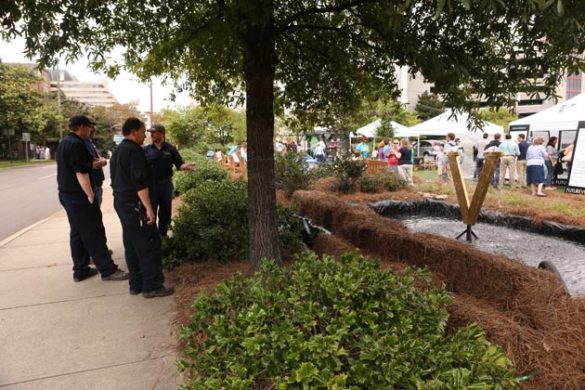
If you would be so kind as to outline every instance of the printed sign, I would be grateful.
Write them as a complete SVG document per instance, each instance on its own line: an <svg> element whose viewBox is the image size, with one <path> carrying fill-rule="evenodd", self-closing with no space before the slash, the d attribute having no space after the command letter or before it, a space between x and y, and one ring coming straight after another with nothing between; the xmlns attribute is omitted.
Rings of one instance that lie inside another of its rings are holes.
<svg viewBox="0 0 585 390"><path fill-rule="evenodd" d="M585 122L579 122L576 137L574 149L572 155L568 183L566 190L567 193L581 194L585 194Z"/></svg>

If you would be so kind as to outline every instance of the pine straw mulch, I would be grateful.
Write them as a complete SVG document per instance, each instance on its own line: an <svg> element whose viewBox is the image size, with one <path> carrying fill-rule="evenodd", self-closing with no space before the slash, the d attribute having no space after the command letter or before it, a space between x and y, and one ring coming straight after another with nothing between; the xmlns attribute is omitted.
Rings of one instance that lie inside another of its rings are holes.
<svg viewBox="0 0 585 390"><path fill-rule="evenodd" d="M403 263L420 267L426 267L435 274L435 282L443 280L454 300L449 309L450 314L449 331L471 322L478 322L486 332L488 339L502 346L514 364L518 375L528 374L532 378L523 384L525 389L585 389L585 299L570 298L564 294L562 284L551 274L502 257L481 252L462 243L428 234L414 234L409 232L399 222L379 216L364 205L348 204L347 199L320 192L296 192L292 202L298 206L301 214L310 218L317 224L333 231L335 235L326 237L314 246L317 252L329 252L353 246L358 247L367 254L381 258L384 264L398 262L397 269L403 268Z"/></svg>

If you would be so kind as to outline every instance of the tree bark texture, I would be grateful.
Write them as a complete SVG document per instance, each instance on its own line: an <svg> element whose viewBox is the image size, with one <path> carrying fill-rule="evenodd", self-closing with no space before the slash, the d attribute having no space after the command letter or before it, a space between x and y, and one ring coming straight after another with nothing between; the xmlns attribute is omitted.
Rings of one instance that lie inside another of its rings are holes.
<svg viewBox="0 0 585 390"><path fill-rule="evenodd" d="M250 258L253 271L257 270L262 259L273 259L280 264L280 249L278 237L274 175L274 92L273 88L275 75L276 55L274 34L272 26L272 17L263 18L263 23L250 24L242 36L244 73L246 85L246 108L247 130L248 160L248 211ZM272 8L271 1L258 1L258 11L262 13L269 12L272 16Z"/></svg>

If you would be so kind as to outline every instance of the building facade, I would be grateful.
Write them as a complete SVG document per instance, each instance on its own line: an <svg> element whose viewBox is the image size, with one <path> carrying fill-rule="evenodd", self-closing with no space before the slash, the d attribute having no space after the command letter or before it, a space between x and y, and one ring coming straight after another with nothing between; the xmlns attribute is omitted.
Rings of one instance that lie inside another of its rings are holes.
<svg viewBox="0 0 585 390"><path fill-rule="evenodd" d="M576 73L568 74L566 76L557 87L556 93L558 100L556 101L552 98L546 99L538 94L533 94L519 93L516 98L515 111L520 118L534 114L585 92L582 71L577 71ZM398 84L401 91L400 102L405 105L408 110L413 112L418 102L418 97L424 92L431 92L433 84L426 82L420 72L413 76L408 73L408 67L397 67L396 72Z"/></svg>
<svg viewBox="0 0 585 390"><path fill-rule="evenodd" d="M65 96L68 99L76 100L84 104L91 106L98 106L109 107L119 102L110 91L106 80L94 81L79 81L76 77L66 70L51 69L48 73L50 81L50 87L51 91L55 91L60 90Z"/></svg>

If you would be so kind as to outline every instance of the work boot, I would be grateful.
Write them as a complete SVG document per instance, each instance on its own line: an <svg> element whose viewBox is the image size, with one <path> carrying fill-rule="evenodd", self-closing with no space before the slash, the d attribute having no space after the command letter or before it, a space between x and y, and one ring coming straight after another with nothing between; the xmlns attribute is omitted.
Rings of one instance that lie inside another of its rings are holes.
<svg viewBox="0 0 585 390"><path fill-rule="evenodd" d="M171 295L175 292L173 287L166 287L164 286L160 288L152 291L144 292L143 291L143 296L144 298L148 298L163 297Z"/></svg>
<svg viewBox="0 0 585 390"><path fill-rule="evenodd" d="M97 269L93 268L89 268L86 272L79 275L75 275L74 273L73 278L74 282L80 282L87 279L92 277L98 274L98 273Z"/></svg>
<svg viewBox="0 0 585 390"><path fill-rule="evenodd" d="M128 280L129 278L129 273L118 269L113 273L105 277L102 277L102 280L107 281L119 281Z"/></svg>

